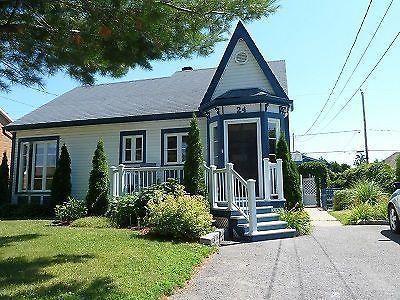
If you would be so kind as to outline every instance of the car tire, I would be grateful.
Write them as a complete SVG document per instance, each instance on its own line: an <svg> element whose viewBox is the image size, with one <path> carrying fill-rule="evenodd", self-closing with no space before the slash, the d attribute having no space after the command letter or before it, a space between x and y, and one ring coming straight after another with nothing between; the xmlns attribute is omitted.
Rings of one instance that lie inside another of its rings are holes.
<svg viewBox="0 0 400 300"><path fill-rule="evenodd" d="M388 211L388 216L390 228L393 232L398 233L400 233L400 224L398 215L394 206L392 205L390 205Z"/></svg>

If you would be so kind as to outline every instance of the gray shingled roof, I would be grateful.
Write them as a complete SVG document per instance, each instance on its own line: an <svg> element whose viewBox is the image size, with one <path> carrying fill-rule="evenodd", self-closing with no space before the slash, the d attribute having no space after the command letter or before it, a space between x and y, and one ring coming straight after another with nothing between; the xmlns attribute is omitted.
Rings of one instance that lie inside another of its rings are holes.
<svg viewBox="0 0 400 300"><path fill-rule="evenodd" d="M173 113L192 112L197 111L199 106L215 72L214 68L189 71L179 71L168 77L96 85L78 87L62 95L15 121L9 126L19 126L37 124L114 118L125 117L132 117ZM287 92L285 61L273 61L268 63L283 88Z"/></svg>

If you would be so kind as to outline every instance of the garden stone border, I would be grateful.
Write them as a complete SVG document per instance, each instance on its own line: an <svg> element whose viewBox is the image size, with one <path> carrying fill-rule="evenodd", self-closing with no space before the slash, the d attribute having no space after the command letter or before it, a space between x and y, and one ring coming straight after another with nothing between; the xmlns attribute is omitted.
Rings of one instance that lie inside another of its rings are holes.
<svg viewBox="0 0 400 300"><path fill-rule="evenodd" d="M210 246L220 246L222 241L224 241L224 239L225 229L216 229L215 231L207 234L201 237L199 242L202 244Z"/></svg>

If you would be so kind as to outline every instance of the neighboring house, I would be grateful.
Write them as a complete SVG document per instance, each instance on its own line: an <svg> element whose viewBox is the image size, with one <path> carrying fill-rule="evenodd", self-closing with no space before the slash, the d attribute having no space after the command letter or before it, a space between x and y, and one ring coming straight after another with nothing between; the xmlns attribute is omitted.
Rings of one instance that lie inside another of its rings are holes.
<svg viewBox="0 0 400 300"><path fill-rule="evenodd" d="M393 168L397 167L396 166L396 159L398 155L399 157L400 153L400 152L396 152L394 153L385 159L384 158L383 162L388 164Z"/></svg>
<svg viewBox="0 0 400 300"><path fill-rule="evenodd" d="M126 165L144 169L123 178L136 188L135 180L147 184L154 181L152 170L159 167L179 175L184 162L189 122L194 112L198 116L202 142L204 146L204 159L208 164L223 168L229 162L234 163L234 169L245 179L256 179L256 195L260 198L264 195L277 193L277 200L284 201L282 189L273 187L271 191L266 178L264 159L275 153L275 144L282 131L289 138L289 113L293 106L288 96L285 61L265 61L243 24L239 22L217 68L194 70L188 66L168 77L80 87L73 89L16 121L6 128L14 133L14 144L12 201L47 201L60 146L65 143L70 153L72 164L72 192L74 197L84 200L87 190L92 157L99 138L103 138L110 166ZM271 172L273 177L280 172Z"/></svg>
<svg viewBox="0 0 400 300"><path fill-rule="evenodd" d="M6 152L9 160L11 159L11 155L12 135L8 132L6 131L4 127L12 122L12 119L8 116L6 112L0 108L0 131L1 129L0 136L0 153L2 156L4 152Z"/></svg>

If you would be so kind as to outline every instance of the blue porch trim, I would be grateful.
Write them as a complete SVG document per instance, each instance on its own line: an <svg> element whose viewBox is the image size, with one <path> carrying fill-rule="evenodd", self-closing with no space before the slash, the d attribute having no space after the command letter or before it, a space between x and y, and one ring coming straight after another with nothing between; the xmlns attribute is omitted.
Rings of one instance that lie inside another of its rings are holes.
<svg viewBox="0 0 400 300"><path fill-rule="evenodd" d="M122 159L123 155L123 137L128 136L142 136L143 142L143 163L146 163L147 144L146 137L146 130L138 130L134 131L121 131L120 134L119 154L119 163L121 164L123 163Z"/></svg>
<svg viewBox="0 0 400 300"><path fill-rule="evenodd" d="M247 45L250 51L255 58L257 62L260 66L264 74L267 78L271 85L273 90L277 96L283 98L288 99L288 97L276 78L251 37L241 21L239 21L235 30L230 40L221 60L213 77L205 95L201 103L200 107L202 107L211 101L211 98L214 92L226 66L239 39L243 39Z"/></svg>
<svg viewBox="0 0 400 300"><path fill-rule="evenodd" d="M182 133L189 132L190 128L188 127L183 127L179 128L175 128L161 129L161 165L163 166L165 165L164 148L164 140L165 134L172 133ZM181 165L183 164L173 164L175 165ZM168 164L169 166L174 165L172 164Z"/></svg>

